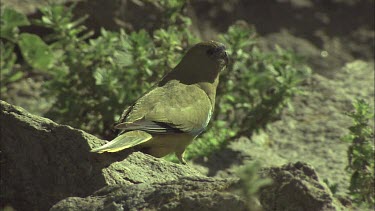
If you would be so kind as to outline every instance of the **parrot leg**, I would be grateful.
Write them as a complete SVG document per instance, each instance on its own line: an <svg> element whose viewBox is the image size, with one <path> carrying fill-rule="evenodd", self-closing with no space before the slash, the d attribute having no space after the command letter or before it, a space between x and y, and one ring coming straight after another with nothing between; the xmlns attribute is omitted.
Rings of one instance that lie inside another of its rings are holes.
<svg viewBox="0 0 375 211"><path fill-rule="evenodd" d="M186 150L181 151L183 152L179 151L175 152L175 154L178 159L182 164L186 165L187 163L184 158L184 151Z"/></svg>

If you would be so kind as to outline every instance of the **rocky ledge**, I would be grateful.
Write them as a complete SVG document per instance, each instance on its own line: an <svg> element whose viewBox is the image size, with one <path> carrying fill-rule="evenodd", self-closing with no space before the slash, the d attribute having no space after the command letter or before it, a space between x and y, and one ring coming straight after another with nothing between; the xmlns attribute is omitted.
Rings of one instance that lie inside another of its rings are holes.
<svg viewBox="0 0 375 211"><path fill-rule="evenodd" d="M58 124L48 119L30 114L22 108L0 101L1 125L1 177L0 181L1 189L1 207L11 207L18 210L167 210L247 210L246 199L231 192L238 182L238 178L214 178L205 176L188 165L182 165L173 163L138 152L126 151L120 153L106 154L99 154L91 153L90 149L106 142L84 132L65 125ZM270 177L274 180L273 184L261 190L259 200L265 210L337 210L339 206L326 186L320 181L313 168L305 163L298 163L267 169L260 172L264 177Z"/></svg>

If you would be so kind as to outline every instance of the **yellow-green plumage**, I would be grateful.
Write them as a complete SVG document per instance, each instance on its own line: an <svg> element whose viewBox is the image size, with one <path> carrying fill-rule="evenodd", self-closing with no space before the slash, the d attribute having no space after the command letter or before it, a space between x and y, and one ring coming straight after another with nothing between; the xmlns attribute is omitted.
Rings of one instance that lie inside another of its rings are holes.
<svg viewBox="0 0 375 211"><path fill-rule="evenodd" d="M145 142L151 139L152 135L146 132L138 130L134 130L136 131L130 131L126 133L120 135L114 139L110 142L102 146L92 150L92 152L96 152L100 153L107 152L116 152Z"/></svg>
<svg viewBox="0 0 375 211"><path fill-rule="evenodd" d="M216 42L211 41L200 43L191 48L186 54L181 61L172 71L165 75L156 87L137 100L134 104L125 110L120 120L120 123L114 127L121 130L119 136L110 142L91 151L100 153L107 152L114 152L135 146L148 149L148 153L157 157L161 157L173 152L176 154L180 161L184 163L183 157L183 153L187 145L198 135L204 130L208 123L212 114L214 106L217 85L220 71L224 68L228 61L224 46Z"/></svg>

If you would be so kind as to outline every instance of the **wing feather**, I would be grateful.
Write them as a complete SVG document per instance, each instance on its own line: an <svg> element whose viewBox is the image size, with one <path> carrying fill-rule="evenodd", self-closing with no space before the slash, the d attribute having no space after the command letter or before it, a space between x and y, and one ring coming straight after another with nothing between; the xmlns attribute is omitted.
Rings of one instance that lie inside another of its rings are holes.
<svg viewBox="0 0 375 211"><path fill-rule="evenodd" d="M212 112L212 105L206 93L196 85L185 85L173 79L162 87L157 87L142 97L132 106L131 110L127 112L127 116L123 118L123 122L117 125L116 128L126 131L137 129L153 133L167 133L180 131L187 132L201 131L207 124Z"/></svg>
<svg viewBox="0 0 375 211"><path fill-rule="evenodd" d="M116 137L116 138L102 146L92 149L91 152L96 152L100 153L109 152L115 152L138 145L142 143L146 142L152 138L152 135L146 132L137 130L135 131L131 131L120 135Z"/></svg>

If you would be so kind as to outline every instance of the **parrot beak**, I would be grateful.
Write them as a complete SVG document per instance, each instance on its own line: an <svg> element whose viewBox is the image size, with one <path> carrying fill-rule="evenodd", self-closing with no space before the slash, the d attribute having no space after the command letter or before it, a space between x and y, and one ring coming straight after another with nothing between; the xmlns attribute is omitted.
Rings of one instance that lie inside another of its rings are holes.
<svg viewBox="0 0 375 211"><path fill-rule="evenodd" d="M224 53L223 57L225 64L226 67L229 63L229 57L226 51L224 51L223 55Z"/></svg>
<svg viewBox="0 0 375 211"><path fill-rule="evenodd" d="M220 45L214 50L215 52L216 57L220 59L221 60L223 64L221 65L226 66L229 64L229 57L227 53L224 45Z"/></svg>

